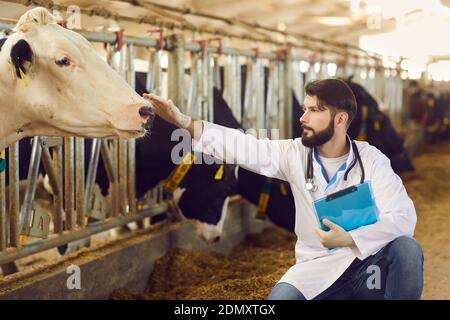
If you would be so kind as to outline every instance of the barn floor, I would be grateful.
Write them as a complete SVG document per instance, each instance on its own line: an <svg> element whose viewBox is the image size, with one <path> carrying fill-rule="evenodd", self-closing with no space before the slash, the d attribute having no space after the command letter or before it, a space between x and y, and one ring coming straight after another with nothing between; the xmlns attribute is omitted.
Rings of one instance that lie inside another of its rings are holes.
<svg viewBox="0 0 450 320"><path fill-rule="evenodd" d="M111 299L262 299L266 298L274 284L294 262L294 252L295 236L277 228L270 228L259 234L249 235L243 243L227 256L214 253L210 254L182 249L173 251L157 261L145 292L138 293L123 289L117 289L111 295ZM415 203L418 219L415 236L422 246L425 254L425 273L423 299L450 299L450 217L450 142L442 142L424 149L414 160L416 172L402 176L409 194Z"/></svg>

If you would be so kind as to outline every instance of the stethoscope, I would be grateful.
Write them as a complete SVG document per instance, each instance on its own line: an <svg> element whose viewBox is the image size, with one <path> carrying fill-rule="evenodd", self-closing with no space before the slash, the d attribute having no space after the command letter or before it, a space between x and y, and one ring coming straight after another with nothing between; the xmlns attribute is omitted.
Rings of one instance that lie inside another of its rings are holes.
<svg viewBox="0 0 450 320"><path fill-rule="evenodd" d="M314 175L313 162L313 148L309 148L308 155L306 171L306 181L305 185L306 189L310 192L315 192L317 189L317 185L315 185L313 175ZM360 166L362 173L360 183L363 184L365 177L365 173L363 164L361 159L356 145L353 140L351 143L354 151L355 157L350 165L345 172L344 177L344 181L346 181L349 173L356 164L357 161Z"/></svg>

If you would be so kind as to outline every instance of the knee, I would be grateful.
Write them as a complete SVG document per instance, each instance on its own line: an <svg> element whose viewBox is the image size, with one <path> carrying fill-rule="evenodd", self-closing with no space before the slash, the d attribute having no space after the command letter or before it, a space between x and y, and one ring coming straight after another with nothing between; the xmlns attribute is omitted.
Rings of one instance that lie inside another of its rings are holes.
<svg viewBox="0 0 450 320"><path fill-rule="evenodd" d="M402 236L392 241L389 245L389 254L391 257L391 259L399 260L407 264L407 265L412 264L419 264L417 263L423 264L424 257L423 256L423 252L421 247L416 240L410 237Z"/></svg>
<svg viewBox="0 0 450 320"><path fill-rule="evenodd" d="M295 287L292 285L288 283L282 282L280 282L273 288L271 292L267 298L269 300L305 300L305 298L301 292Z"/></svg>

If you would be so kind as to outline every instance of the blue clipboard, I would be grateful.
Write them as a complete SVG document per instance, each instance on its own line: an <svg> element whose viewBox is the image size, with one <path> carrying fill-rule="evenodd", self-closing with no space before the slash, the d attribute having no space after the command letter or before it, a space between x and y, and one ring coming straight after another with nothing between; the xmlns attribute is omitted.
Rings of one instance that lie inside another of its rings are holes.
<svg viewBox="0 0 450 320"><path fill-rule="evenodd" d="M323 219L327 219L340 226L347 231L353 230L363 226L372 224L378 221L379 213L374 201L372 190L370 182L364 182L364 183L347 188L329 195L313 202L317 218L322 230L329 231L329 228L322 223Z"/></svg>

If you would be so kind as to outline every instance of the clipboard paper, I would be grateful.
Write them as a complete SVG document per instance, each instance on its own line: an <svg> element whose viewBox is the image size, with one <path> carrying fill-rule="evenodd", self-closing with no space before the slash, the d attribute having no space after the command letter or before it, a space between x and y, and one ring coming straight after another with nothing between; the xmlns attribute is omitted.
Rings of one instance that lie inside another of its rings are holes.
<svg viewBox="0 0 450 320"><path fill-rule="evenodd" d="M329 231L329 228L322 223L323 219L327 219L340 226L347 231L353 230L363 226L372 224L378 221L379 213L374 200L370 182L369 181L339 191L317 200L313 202L318 221L322 230Z"/></svg>

